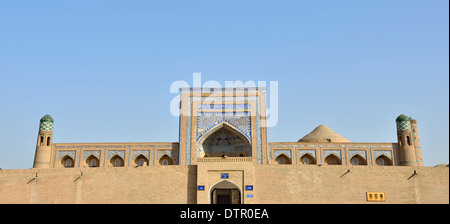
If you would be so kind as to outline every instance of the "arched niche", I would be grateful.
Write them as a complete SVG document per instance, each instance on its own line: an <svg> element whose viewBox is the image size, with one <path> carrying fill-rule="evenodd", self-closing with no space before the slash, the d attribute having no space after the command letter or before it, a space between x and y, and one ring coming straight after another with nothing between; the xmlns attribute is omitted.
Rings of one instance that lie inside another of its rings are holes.
<svg viewBox="0 0 450 224"><path fill-rule="evenodd" d="M274 160L278 163L276 164L291 164L291 160L288 156L284 154L281 154Z"/></svg>
<svg viewBox="0 0 450 224"><path fill-rule="evenodd" d="M316 164L316 162L315 158L311 156L311 155L307 153L308 154L304 154L301 158L300 156L300 163L306 165Z"/></svg>
<svg viewBox="0 0 450 224"><path fill-rule="evenodd" d="M162 166L170 165L174 165L174 163L173 159L166 154L162 156L159 160L159 164Z"/></svg>
<svg viewBox="0 0 450 224"><path fill-rule="evenodd" d="M61 160L61 163L63 167L67 168L71 168L74 167L75 163L73 158L68 155L64 156Z"/></svg>
<svg viewBox="0 0 450 224"><path fill-rule="evenodd" d="M365 159L361 156L358 154L357 154L350 159L350 164L353 165L367 165L367 163Z"/></svg>
<svg viewBox="0 0 450 224"><path fill-rule="evenodd" d="M124 166L124 162L123 158L118 155L116 155L112 157L110 161L110 164L114 167L122 167Z"/></svg>
<svg viewBox="0 0 450 224"><path fill-rule="evenodd" d="M98 167L100 166L100 162L98 158L96 156L92 155L90 155L85 161L85 165L89 167Z"/></svg>
<svg viewBox="0 0 450 224"><path fill-rule="evenodd" d="M134 161L135 166L148 166L149 162L149 161L146 156L145 156L142 154L141 154L137 156Z"/></svg>
<svg viewBox="0 0 450 224"><path fill-rule="evenodd" d="M375 163L378 166L392 166L392 160L390 159L384 155L380 155L380 156L376 158Z"/></svg>
<svg viewBox="0 0 450 224"><path fill-rule="evenodd" d="M200 141L199 146L199 157L219 157L223 156L232 157L247 157L251 156L251 148L249 140L238 130L224 122L211 129L209 134Z"/></svg>
<svg viewBox="0 0 450 224"><path fill-rule="evenodd" d="M342 165L342 163L341 159L334 155L335 154L331 154L325 158L325 163L328 165Z"/></svg>
<svg viewBox="0 0 450 224"><path fill-rule="evenodd" d="M240 188L234 183L228 180L223 180L211 187L210 192L210 204L241 204L242 198L242 192Z"/></svg>

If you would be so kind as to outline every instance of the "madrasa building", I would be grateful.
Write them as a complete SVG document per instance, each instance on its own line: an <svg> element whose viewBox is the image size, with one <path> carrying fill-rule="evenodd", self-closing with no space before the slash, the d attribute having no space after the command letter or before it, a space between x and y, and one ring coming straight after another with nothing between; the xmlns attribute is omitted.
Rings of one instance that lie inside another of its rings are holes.
<svg viewBox="0 0 450 224"><path fill-rule="evenodd" d="M55 120L49 115L45 115L40 122L33 168L26 170L0 170L0 203L105 203L194 204L236 204L369 203L449 203L449 168L444 166L438 167L424 167L417 121L402 114L391 122L397 127L396 142L352 142L324 125L320 125L297 141L289 142L268 142L265 88L180 88L179 142L93 143L54 143L53 135Z"/></svg>

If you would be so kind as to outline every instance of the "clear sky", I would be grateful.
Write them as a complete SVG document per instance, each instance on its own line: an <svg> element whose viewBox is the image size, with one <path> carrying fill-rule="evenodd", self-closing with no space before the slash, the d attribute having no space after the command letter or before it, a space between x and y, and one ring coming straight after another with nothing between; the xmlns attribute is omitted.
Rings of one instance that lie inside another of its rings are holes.
<svg viewBox="0 0 450 224"><path fill-rule="evenodd" d="M269 128L269 142L288 141L295 142L319 125L324 124L353 142L396 142L395 118L402 113L417 119L425 166L432 166L449 161L449 0L362 0L228 1L185 1L113 0L31 1L3 1L0 6L0 153L0 169L26 169L32 167L40 117L48 113L55 119L54 143L91 142L178 142L178 119L170 114L170 102L176 95L168 91L173 81L182 80L191 83L193 72L201 72L203 81L215 80L223 84L227 81L279 81L279 118L277 126Z"/></svg>

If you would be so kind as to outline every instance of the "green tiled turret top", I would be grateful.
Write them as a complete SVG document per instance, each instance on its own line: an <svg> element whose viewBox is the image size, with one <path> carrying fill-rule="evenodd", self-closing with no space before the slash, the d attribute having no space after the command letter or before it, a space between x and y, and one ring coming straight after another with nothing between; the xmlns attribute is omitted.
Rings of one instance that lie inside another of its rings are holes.
<svg viewBox="0 0 450 224"><path fill-rule="evenodd" d="M54 123L54 121L52 117L48 114L47 114L39 120L41 121L39 122L50 122Z"/></svg>
<svg viewBox="0 0 450 224"><path fill-rule="evenodd" d="M397 117L396 122L406 121L410 121L410 117L407 116L403 114L401 114L401 115Z"/></svg>
<svg viewBox="0 0 450 224"><path fill-rule="evenodd" d="M52 117L48 114L45 115L45 116L41 118L40 123L40 130L43 131L53 131L53 127L54 121Z"/></svg>
<svg viewBox="0 0 450 224"><path fill-rule="evenodd" d="M410 122L411 118L403 114L399 115L396 120L397 128L399 130L411 130L411 126Z"/></svg>

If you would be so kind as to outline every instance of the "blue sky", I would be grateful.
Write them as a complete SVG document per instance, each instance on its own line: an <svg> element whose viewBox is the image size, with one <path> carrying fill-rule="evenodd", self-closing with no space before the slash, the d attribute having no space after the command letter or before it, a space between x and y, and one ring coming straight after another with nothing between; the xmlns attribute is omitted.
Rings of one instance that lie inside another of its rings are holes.
<svg viewBox="0 0 450 224"><path fill-rule="evenodd" d="M449 2L445 0L418 0L324 1L122 1L114 0L102 1L7 1L0 4L0 135L0 169L24 169L32 167L40 117L48 113L55 119L54 142L178 142L178 119L170 114L170 100L176 96L168 91L173 81L182 80L192 83L192 72L201 72L203 81L214 80L223 84L227 81L279 81L279 120L277 126L269 128L269 141L296 141L322 123L354 142L396 142L395 118L402 113L417 118L425 165L430 166L449 162Z"/></svg>

